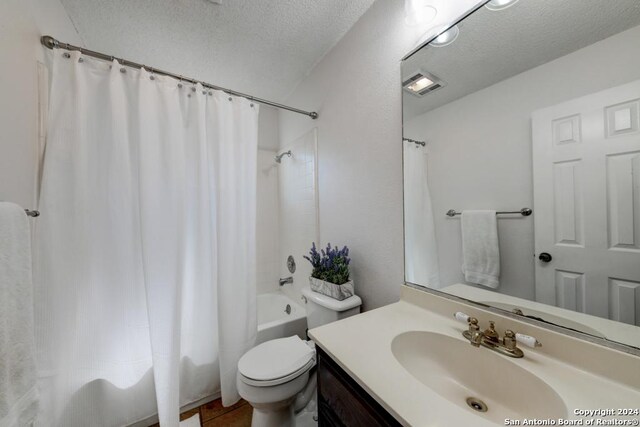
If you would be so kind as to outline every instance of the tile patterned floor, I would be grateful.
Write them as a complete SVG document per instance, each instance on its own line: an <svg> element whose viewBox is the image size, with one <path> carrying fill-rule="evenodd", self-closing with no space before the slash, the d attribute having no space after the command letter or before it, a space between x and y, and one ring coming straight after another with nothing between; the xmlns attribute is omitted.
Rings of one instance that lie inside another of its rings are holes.
<svg viewBox="0 0 640 427"><path fill-rule="evenodd" d="M223 407L220 399L216 399L201 406L181 414L181 420L184 420L194 415L200 413L201 427L250 427L252 418L252 407L246 401L241 400L236 404L230 407ZM158 423L150 427L159 427Z"/></svg>

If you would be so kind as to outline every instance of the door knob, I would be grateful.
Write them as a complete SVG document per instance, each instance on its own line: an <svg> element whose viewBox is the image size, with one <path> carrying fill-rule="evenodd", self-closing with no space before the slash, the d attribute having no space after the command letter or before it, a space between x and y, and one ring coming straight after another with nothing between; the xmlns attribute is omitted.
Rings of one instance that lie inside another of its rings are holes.
<svg viewBox="0 0 640 427"><path fill-rule="evenodd" d="M552 255L546 252L542 252L539 256L539 260L545 263L547 263L551 261L552 259Z"/></svg>

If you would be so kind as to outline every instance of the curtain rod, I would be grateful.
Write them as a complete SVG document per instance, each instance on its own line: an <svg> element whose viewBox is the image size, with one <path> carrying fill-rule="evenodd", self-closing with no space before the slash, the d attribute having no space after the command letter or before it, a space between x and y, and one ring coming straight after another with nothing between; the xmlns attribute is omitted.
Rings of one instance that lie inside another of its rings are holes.
<svg viewBox="0 0 640 427"><path fill-rule="evenodd" d="M88 56L108 61L116 60L122 65L139 69L143 68L150 72L171 77L187 82L195 84L199 83L204 87L222 91L228 94L245 98L258 103L308 116L313 119L318 119L318 113L306 111L249 95L201 81L189 78L148 66L87 49L58 41L54 38L46 35L41 37L41 44L50 49L59 48L72 51L77 51Z"/></svg>

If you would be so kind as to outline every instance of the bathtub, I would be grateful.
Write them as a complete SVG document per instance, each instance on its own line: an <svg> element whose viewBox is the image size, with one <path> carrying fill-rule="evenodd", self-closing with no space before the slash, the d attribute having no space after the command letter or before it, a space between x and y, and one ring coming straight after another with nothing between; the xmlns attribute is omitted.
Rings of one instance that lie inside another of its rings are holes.
<svg viewBox="0 0 640 427"><path fill-rule="evenodd" d="M261 294L257 295L257 319L258 323L257 344L273 339L297 335L302 339L306 339L306 334L307 324L305 308L291 299L282 292L276 291L276 292ZM291 310L286 310L288 306Z"/></svg>

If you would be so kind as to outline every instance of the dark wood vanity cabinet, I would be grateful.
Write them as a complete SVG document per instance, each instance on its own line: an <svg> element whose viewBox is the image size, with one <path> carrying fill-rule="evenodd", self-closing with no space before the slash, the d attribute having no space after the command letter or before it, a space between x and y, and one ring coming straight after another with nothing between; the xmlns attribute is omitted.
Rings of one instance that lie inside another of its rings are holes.
<svg viewBox="0 0 640 427"><path fill-rule="evenodd" d="M396 426L402 425L376 401L332 359L317 346L318 360L317 374L318 382L318 427L338 426L353 427Z"/></svg>

